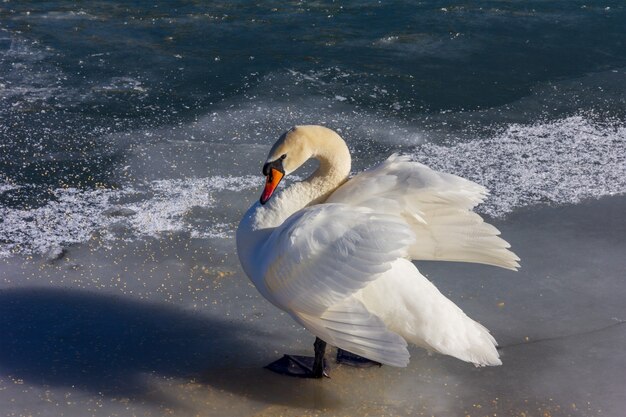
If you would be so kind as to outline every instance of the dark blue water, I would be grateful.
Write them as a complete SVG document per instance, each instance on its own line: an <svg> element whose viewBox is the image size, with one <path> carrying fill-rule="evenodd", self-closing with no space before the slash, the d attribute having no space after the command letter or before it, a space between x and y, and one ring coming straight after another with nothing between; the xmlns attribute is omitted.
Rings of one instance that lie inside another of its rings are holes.
<svg viewBox="0 0 626 417"><path fill-rule="evenodd" d="M203 2L197 1L141 2L6 1L0 5L0 183L0 202L6 210L40 208L59 199L59 189L118 189L155 180L216 175L212 168L220 166L219 175L257 174L258 158L280 133L295 123L321 123L341 131L363 167L397 150L413 152L424 144L453 144L482 140L481 153L515 136L516 144L538 141L534 147L548 152L563 130L567 150L584 134L581 148L595 144L593 137L610 137L593 153L599 155L578 164L593 164L607 147L616 154L624 147L623 126L626 119L626 5L621 1L592 2L578 1L379 2L375 1L325 2ZM202 153L178 149L181 141L205 146ZM449 170L459 169L460 159L440 162ZM559 200L553 196L534 195L536 201ZM621 183L599 195L624 190ZM488 184L492 189L502 178L497 174ZM473 170L457 172L481 180ZM596 178L598 183L610 183L605 173ZM606 159L618 167L624 159ZM527 130L538 123L545 123L539 130Z"/></svg>

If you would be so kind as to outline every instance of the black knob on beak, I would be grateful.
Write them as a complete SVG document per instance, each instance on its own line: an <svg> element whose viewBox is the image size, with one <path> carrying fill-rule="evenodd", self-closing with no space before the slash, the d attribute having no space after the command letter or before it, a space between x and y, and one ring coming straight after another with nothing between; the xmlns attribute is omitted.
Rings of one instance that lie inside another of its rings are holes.
<svg viewBox="0 0 626 417"><path fill-rule="evenodd" d="M283 164L283 160L280 158L273 161L264 164L262 171L263 175L266 176L270 175L271 171L272 167L273 168L284 174Z"/></svg>

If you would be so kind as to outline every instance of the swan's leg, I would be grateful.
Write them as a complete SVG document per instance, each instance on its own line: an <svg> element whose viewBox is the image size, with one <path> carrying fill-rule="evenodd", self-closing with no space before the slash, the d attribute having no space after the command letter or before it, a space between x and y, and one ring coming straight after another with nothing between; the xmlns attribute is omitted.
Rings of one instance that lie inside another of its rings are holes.
<svg viewBox="0 0 626 417"><path fill-rule="evenodd" d="M267 365L266 368L274 372L285 375L307 378L316 378L329 377L327 372L328 368L324 358L326 345L326 342L317 337L314 344L315 358L311 357L295 355L285 355L280 359Z"/></svg>
<svg viewBox="0 0 626 417"><path fill-rule="evenodd" d="M344 350L338 347L337 352L337 358L336 356L337 363L343 364L356 367L365 368L375 366L382 366L382 364Z"/></svg>
<svg viewBox="0 0 626 417"><path fill-rule="evenodd" d="M314 349L315 355L312 372L314 378L321 378L325 375L324 368L324 358L326 346L326 342L317 337L314 343Z"/></svg>

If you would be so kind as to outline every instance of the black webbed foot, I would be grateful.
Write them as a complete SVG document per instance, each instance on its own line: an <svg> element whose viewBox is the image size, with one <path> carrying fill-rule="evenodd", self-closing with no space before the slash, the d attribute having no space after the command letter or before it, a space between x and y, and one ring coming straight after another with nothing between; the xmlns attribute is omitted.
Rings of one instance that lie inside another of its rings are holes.
<svg viewBox="0 0 626 417"><path fill-rule="evenodd" d="M381 363L374 361L368 359L363 357L344 350L339 348L337 350L337 363L344 364L350 366L362 368L367 368L375 366L381 367L383 365Z"/></svg>
<svg viewBox="0 0 626 417"><path fill-rule="evenodd" d="M311 357L295 355L289 355L285 354L282 358L271 363L264 368L283 375L305 378L315 378L328 377L329 368L325 359L323 362L323 370L321 376L316 376L314 369L315 358Z"/></svg>
<svg viewBox="0 0 626 417"><path fill-rule="evenodd" d="M292 355L285 355L280 359L266 366L266 368L275 372L285 375L306 378L316 378L329 377L328 372L329 368L324 358L326 346L326 342L316 337L314 345L315 357L311 357Z"/></svg>

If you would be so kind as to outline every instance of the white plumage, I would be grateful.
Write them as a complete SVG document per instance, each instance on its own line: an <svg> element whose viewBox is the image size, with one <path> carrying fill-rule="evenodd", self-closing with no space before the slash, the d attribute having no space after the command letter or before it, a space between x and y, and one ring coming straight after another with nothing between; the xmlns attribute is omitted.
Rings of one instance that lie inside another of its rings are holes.
<svg viewBox="0 0 626 417"><path fill-rule="evenodd" d="M346 180L350 169L349 153L342 139L329 129L317 126L301 126L286 132L273 147L268 158L268 166L280 165L287 175L311 157L320 159L320 168L307 180L295 184L278 194L265 205L257 203L250 208L240 223L237 235L238 252L244 269L260 292L271 302L287 312L310 332L331 344L380 363L396 366L406 366L409 360L407 342L481 366L501 364L494 339L486 328L471 319L419 272L411 260L435 260L476 262L512 269L518 268L518 259L496 229L471 210L485 198L487 192L484 187L454 175L439 172L395 154L374 168Z"/></svg>

